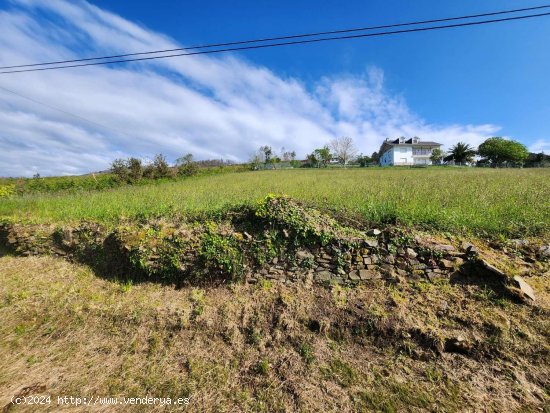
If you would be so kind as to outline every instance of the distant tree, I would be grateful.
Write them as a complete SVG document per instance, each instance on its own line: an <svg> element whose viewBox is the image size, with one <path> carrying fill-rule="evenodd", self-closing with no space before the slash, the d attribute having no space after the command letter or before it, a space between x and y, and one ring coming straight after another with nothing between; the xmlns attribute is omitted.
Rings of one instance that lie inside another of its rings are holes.
<svg viewBox="0 0 550 413"><path fill-rule="evenodd" d="M543 151L539 153L529 153L527 158L524 164L524 166L529 167L545 167L550 166L550 155L545 155Z"/></svg>
<svg viewBox="0 0 550 413"><path fill-rule="evenodd" d="M345 166L351 160L357 155L357 150L353 142L352 138L348 137L341 137L333 139L330 143L330 146L336 159Z"/></svg>
<svg viewBox="0 0 550 413"><path fill-rule="evenodd" d="M40 177L41 177L39 173L37 173L33 175L33 179L40 179Z"/></svg>
<svg viewBox="0 0 550 413"><path fill-rule="evenodd" d="M292 159L290 162L291 167L296 168L302 167L301 166L302 164L300 160Z"/></svg>
<svg viewBox="0 0 550 413"><path fill-rule="evenodd" d="M372 158L367 155L360 154L357 158L357 161L360 167L365 167L373 162Z"/></svg>
<svg viewBox="0 0 550 413"><path fill-rule="evenodd" d="M527 159L529 155L527 148L522 144L516 141L505 139L501 137L492 137L483 142L479 147L478 150L479 155L485 158L494 166L501 166L508 163L521 163Z"/></svg>
<svg viewBox="0 0 550 413"><path fill-rule="evenodd" d="M130 180L131 180L135 182L141 180L143 176L143 169L141 160L137 158L133 157L129 158L127 162L128 172Z"/></svg>
<svg viewBox="0 0 550 413"><path fill-rule="evenodd" d="M177 166L179 166L187 164L193 162L193 154L189 153L187 153L187 154L183 156L176 159L175 164Z"/></svg>
<svg viewBox="0 0 550 413"><path fill-rule="evenodd" d="M264 161L263 152L259 151L255 151L251 156L249 161L250 169L255 170L259 170L260 166Z"/></svg>
<svg viewBox="0 0 550 413"><path fill-rule="evenodd" d="M449 155L444 158L445 161L453 161L460 164L465 163L471 163L476 153L475 149L468 144L461 142L459 142L450 149Z"/></svg>
<svg viewBox="0 0 550 413"><path fill-rule="evenodd" d="M441 164L442 159L445 157L445 153L439 148L434 148L430 157L430 159L432 162L432 163L437 165Z"/></svg>
<svg viewBox="0 0 550 413"><path fill-rule="evenodd" d="M153 161L154 174L155 178L160 178L171 177L172 175L172 171L169 166L164 155L160 154L156 154Z"/></svg>
<svg viewBox="0 0 550 413"><path fill-rule="evenodd" d="M309 167L318 167L319 165L319 160L316 155L314 151L313 153L307 155L306 159Z"/></svg>
<svg viewBox="0 0 550 413"><path fill-rule="evenodd" d="M223 168L223 167L235 164L235 162L230 160L218 159L204 159L206 160L202 160L194 161L194 162L197 166L198 167L218 167Z"/></svg>
<svg viewBox="0 0 550 413"><path fill-rule="evenodd" d="M371 158L373 163L378 164L380 160L380 156L378 151L377 153L376 151L371 154Z"/></svg>
<svg viewBox="0 0 550 413"><path fill-rule="evenodd" d="M178 168L178 174L182 176L192 176L198 173L198 165L194 162L193 155L189 153L181 157L176 160L176 165Z"/></svg>
<svg viewBox="0 0 550 413"><path fill-rule="evenodd" d="M283 147L281 151L281 160L284 162L290 162L294 160L296 156L296 153L293 151L286 151L284 147Z"/></svg>
<svg viewBox="0 0 550 413"><path fill-rule="evenodd" d="M127 181L127 180L129 176L129 172L127 162L123 159L118 158L113 161L111 165L111 173L116 176L114 177L119 181Z"/></svg>
<svg viewBox="0 0 550 413"><path fill-rule="evenodd" d="M332 159L332 155L328 146L326 144L325 146L321 148L315 149L313 153L314 155L317 160L317 166L321 166L326 167Z"/></svg>
<svg viewBox="0 0 550 413"><path fill-rule="evenodd" d="M272 163L273 152L271 147L267 145L260 147L260 151L263 152L264 156L264 162L267 166L268 165Z"/></svg>

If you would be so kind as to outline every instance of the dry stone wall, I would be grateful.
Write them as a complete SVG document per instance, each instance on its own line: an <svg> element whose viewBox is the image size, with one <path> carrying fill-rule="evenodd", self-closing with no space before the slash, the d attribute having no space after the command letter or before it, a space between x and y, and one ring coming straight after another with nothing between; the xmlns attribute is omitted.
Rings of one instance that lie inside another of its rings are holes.
<svg viewBox="0 0 550 413"><path fill-rule="evenodd" d="M302 281L330 284L351 285L380 281L397 283L409 280L425 280L432 282L448 279L458 274L478 274L495 281L495 285L510 286L522 299L534 301L534 295L523 279L510 277L480 257L475 246L468 243L456 244L444 243L405 229L390 226L366 231L343 226L330 216L286 198L270 196L256 207L235 211L216 221L187 222L182 220L156 220L145 222L126 222L109 229L92 222L83 222L77 226L26 225L10 223L0 224L0 244L12 252L21 255L52 254L88 264L106 276L167 283L181 285L190 283L240 281L255 283L263 278L287 283Z"/></svg>

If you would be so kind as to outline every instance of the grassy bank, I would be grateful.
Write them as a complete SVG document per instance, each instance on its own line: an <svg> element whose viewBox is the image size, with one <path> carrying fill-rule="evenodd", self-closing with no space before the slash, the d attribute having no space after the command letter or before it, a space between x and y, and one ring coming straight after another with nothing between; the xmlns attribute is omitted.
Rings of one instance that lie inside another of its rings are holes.
<svg viewBox="0 0 550 413"><path fill-rule="evenodd" d="M420 280L391 285L382 282L353 289L337 287L330 289L301 284L286 286L265 281L254 285L237 285L201 289L189 287L178 289L152 284L122 284L101 279L85 268L52 258L22 258L0 256L0 409L27 386L34 389L31 394L52 395L53 406L21 405L7 408L11 412L57 411L56 396L145 397L192 398L188 408L149 406L84 406L67 408L71 411L181 411L204 412L235 411L252 412L317 411L335 412L460 411L543 411L549 400L548 385L548 279L543 276L532 277L529 281L537 292L538 307L519 305L497 296L479 283L430 283ZM441 351L440 342L461 336L468 353Z"/></svg>
<svg viewBox="0 0 550 413"><path fill-rule="evenodd" d="M143 217L177 213L191 214L202 213L215 213L236 205L254 202L270 193L284 193L294 198L322 207L348 211L361 216L372 222L397 222L441 230L497 235L522 236L547 234L550 228L550 169L510 170L443 168L415 169L391 169L369 168L348 170L289 170L250 172L198 177L180 181L155 183L141 186L126 186L110 190L52 194L30 194L0 199L0 219L46 223L68 223L84 219L110 223L122 218Z"/></svg>

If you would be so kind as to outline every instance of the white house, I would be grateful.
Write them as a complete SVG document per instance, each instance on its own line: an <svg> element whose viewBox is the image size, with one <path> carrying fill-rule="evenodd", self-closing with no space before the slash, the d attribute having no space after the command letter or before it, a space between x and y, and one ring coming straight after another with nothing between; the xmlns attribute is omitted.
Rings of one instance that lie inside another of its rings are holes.
<svg viewBox="0 0 550 413"><path fill-rule="evenodd" d="M409 166L414 165L431 165L432 163L430 158L433 149L443 146L437 142L421 141L415 137L416 138L405 139L404 137L394 140L386 139L382 145L379 153L380 155L380 166L388 166L392 165L399 166L405 165Z"/></svg>

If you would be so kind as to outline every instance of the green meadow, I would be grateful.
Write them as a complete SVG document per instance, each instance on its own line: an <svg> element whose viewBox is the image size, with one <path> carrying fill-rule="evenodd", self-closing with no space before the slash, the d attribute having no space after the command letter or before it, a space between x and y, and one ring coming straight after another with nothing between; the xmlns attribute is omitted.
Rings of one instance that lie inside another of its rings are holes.
<svg viewBox="0 0 550 413"><path fill-rule="evenodd" d="M547 235L550 231L550 169L518 169L440 168L435 167L420 169L378 168L273 170L221 174L150 183L146 185L127 185L110 189L28 193L0 198L0 220L40 223L73 223L80 220L92 220L108 224L129 218L177 215L215 215L240 205L254 203L271 193L284 194L319 208L347 213L373 223L390 222L441 231L511 236Z"/></svg>

